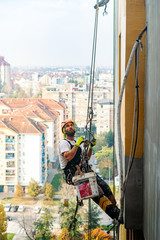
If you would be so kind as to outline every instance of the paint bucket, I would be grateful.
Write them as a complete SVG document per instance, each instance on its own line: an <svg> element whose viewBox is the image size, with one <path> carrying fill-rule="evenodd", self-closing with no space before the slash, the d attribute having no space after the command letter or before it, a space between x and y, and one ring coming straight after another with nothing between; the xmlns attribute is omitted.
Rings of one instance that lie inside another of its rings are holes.
<svg viewBox="0 0 160 240"><path fill-rule="evenodd" d="M99 193L96 178L96 174L93 172L89 172L91 173L86 173L81 176L82 175L74 176L72 179L75 188L77 193L78 199L81 200L95 197L99 195Z"/></svg>

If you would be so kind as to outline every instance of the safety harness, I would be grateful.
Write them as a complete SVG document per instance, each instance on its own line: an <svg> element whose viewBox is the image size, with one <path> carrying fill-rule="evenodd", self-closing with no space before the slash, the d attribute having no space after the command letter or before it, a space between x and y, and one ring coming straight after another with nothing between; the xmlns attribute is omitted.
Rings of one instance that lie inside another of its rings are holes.
<svg viewBox="0 0 160 240"><path fill-rule="evenodd" d="M72 185L73 185L72 178L74 176L76 171L77 171L77 165L78 167L81 161L81 153L82 151L80 147L79 146L75 156L71 161L67 163L66 167L62 170L64 170L64 178L67 184ZM66 139L63 139L68 142L71 148L71 149L75 146L73 145L72 145L70 141Z"/></svg>

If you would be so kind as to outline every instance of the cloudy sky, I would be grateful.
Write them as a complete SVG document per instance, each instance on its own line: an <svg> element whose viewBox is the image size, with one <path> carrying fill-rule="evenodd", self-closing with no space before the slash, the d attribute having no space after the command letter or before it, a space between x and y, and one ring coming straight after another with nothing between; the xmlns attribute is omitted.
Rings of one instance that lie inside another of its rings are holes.
<svg viewBox="0 0 160 240"><path fill-rule="evenodd" d="M92 46L95 11L93 7L97 1L95 0L4 0L0 2L0 31L1 35L0 40L0 55L5 57L5 60L9 62L12 66L90 66ZM96 65L110 67L112 66L113 26L113 5L111 0L107 6L108 15L103 16L104 7L100 8L99 15L98 39L97 48L97 54Z"/></svg>

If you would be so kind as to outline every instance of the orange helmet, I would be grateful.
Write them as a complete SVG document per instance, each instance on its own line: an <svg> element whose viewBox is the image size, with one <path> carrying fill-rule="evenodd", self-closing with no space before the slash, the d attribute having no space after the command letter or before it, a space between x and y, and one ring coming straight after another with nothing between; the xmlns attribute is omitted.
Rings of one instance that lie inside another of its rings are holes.
<svg viewBox="0 0 160 240"><path fill-rule="evenodd" d="M65 125L68 123L72 123L74 127L74 122L71 120L66 120L66 121L61 123L62 131L62 133L66 132L64 131L65 129Z"/></svg>

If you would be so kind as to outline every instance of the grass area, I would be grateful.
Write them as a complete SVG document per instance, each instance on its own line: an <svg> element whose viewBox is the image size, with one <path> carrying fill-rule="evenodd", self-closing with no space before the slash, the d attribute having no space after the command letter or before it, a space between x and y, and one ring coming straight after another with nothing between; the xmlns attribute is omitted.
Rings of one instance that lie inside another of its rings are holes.
<svg viewBox="0 0 160 240"><path fill-rule="evenodd" d="M52 200L43 200L42 203L43 205L48 206L57 206L59 202L61 199L57 199L55 198Z"/></svg>
<svg viewBox="0 0 160 240"><path fill-rule="evenodd" d="M12 240L15 234L13 233L8 233L7 236L7 240Z"/></svg>
<svg viewBox="0 0 160 240"><path fill-rule="evenodd" d="M3 204L11 203L13 205L32 205L36 204L38 200L36 199L31 198L29 197L25 197L21 198L15 197L9 198L10 197L6 198L4 198L0 201L2 205Z"/></svg>
<svg viewBox="0 0 160 240"><path fill-rule="evenodd" d="M61 185L61 181L63 177L62 178L62 174L55 174L54 179L53 177L52 183L51 183L56 193L57 191L58 193L59 188L60 190Z"/></svg>

